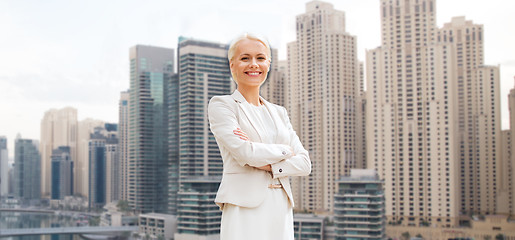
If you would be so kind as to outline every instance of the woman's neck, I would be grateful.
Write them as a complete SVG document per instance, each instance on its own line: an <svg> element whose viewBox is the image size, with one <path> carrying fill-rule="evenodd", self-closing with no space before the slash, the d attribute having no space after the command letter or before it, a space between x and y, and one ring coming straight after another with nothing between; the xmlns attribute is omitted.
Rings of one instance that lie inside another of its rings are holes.
<svg viewBox="0 0 515 240"><path fill-rule="evenodd" d="M257 106L261 105L261 102L259 96L259 87L253 88L245 88L238 86L238 91L243 95L247 102L253 105Z"/></svg>

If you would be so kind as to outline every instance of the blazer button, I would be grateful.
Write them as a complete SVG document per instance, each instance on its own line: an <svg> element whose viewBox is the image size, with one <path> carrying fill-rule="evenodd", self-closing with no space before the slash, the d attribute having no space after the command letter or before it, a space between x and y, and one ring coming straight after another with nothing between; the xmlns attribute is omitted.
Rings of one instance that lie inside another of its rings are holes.
<svg viewBox="0 0 515 240"><path fill-rule="evenodd" d="M282 155L286 155L287 154L286 151L282 151Z"/></svg>
<svg viewBox="0 0 515 240"><path fill-rule="evenodd" d="M279 169L279 172L282 173L282 169Z"/></svg>

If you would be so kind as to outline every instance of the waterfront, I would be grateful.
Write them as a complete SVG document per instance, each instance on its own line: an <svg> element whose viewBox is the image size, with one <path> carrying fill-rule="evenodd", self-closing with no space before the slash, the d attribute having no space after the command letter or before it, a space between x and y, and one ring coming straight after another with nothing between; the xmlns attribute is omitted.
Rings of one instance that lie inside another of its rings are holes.
<svg viewBox="0 0 515 240"><path fill-rule="evenodd" d="M77 213L72 214L70 213L64 214L57 212L55 214L51 213L21 212L16 212L0 211L0 229L34 228L47 228L62 227L81 226L88 223L88 217ZM27 236L0 238L2 240L82 240L83 238L79 236L79 234L57 234L53 235Z"/></svg>

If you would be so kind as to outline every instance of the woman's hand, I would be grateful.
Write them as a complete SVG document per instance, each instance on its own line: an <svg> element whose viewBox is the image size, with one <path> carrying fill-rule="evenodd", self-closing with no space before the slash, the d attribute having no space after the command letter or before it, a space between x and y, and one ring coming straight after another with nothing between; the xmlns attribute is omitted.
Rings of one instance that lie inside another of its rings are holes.
<svg viewBox="0 0 515 240"><path fill-rule="evenodd" d="M237 130L233 130L233 133L238 136L241 137L239 138L245 141L250 141L250 140L246 133L244 132L239 128L235 129Z"/></svg>
<svg viewBox="0 0 515 240"><path fill-rule="evenodd" d="M263 170L268 172L272 172L271 165L270 164L263 166L259 167L255 167L256 169Z"/></svg>

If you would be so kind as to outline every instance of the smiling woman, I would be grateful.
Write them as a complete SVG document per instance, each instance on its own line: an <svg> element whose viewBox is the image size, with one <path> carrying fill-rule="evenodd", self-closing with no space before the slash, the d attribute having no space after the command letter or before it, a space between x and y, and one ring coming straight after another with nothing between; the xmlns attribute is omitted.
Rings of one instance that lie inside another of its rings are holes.
<svg viewBox="0 0 515 240"><path fill-rule="evenodd" d="M232 75L238 86L236 91L231 95L213 97L210 101L208 109L210 127L217 141L223 161L223 177L215 201L222 210L220 240L253 239L257 240L268 239L293 240L293 216L292 209L294 204L288 176L305 176L311 172L311 164L308 153L293 130L286 111L283 107L270 103L258 95L260 87L266 79L270 66L270 47L264 39L246 34L235 40L229 49L228 56Z"/></svg>
<svg viewBox="0 0 515 240"><path fill-rule="evenodd" d="M270 66L271 61L270 56L270 49L268 44L258 38L245 35L247 38L238 38L231 46L229 50L228 56L230 63L230 67L233 78L238 85L238 89L240 92L249 90L253 88L260 87L266 79ZM253 103L254 105L258 105L257 103Z"/></svg>

